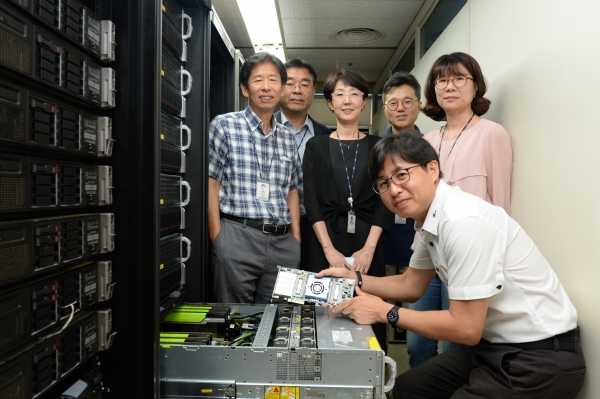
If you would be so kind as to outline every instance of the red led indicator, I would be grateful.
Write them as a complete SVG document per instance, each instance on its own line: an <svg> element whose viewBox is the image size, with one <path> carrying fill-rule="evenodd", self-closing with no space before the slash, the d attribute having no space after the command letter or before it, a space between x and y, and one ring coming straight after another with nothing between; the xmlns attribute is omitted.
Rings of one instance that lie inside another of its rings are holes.
<svg viewBox="0 0 600 399"><path fill-rule="evenodd" d="M52 296L52 302L56 301L56 296L54 293Z"/></svg>
<svg viewBox="0 0 600 399"><path fill-rule="evenodd" d="M51 286L52 291L55 291L56 290L56 286L57 285L53 284Z"/></svg>
<svg viewBox="0 0 600 399"><path fill-rule="evenodd" d="M52 173L56 173L56 168L54 165L52 168Z"/></svg>
<svg viewBox="0 0 600 399"><path fill-rule="evenodd" d="M53 106L50 107L51 113L55 113L55 106L51 105Z"/></svg>
<svg viewBox="0 0 600 399"><path fill-rule="evenodd" d="M55 342L52 346L52 351L56 351L57 347L57 345Z"/></svg>
<svg viewBox="0 0 600 399"><path fill-rule="evenodd" d="M58 232L59 230L59 226L57 225L56 224L54 230L55 228L55 232Z"/></svg>
<svg viewBox="0 0 600 399"><path fill-rule="evenodd" d="M58 242L59 241L59 237L57 236L55 236L55 242Z"/></svg>
<svg viewBox="0 0 600 399"><path fill-rule="evenodd" d="M60 46L56 46L56 53L60 53L61 49Z"/></svg>

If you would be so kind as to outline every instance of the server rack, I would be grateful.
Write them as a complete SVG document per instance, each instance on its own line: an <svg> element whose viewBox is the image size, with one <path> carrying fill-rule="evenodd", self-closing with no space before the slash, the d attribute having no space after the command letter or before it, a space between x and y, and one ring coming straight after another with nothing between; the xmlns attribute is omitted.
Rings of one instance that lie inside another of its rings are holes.
<svg viewBox="0 0 600 399"><path fill-rule="evenodd" d="M34 266L33 273L2 267L0 312L4 320L29 320L21 336L1 330L1 339L10 337L18 348L6 348L0 356L0 397L14 397L16 387L25 397L54 398L83 384L94 397L159 397L158 337L160 317L178 300L176 295L165 302L173 292L183 293L181 273L174 264L191 255L183 237L194 243L193 253L186 265L192 300L203 300L208 251L206 230L206 167L211 26L209 0L15 0L0 3L0 27L3 43L0 49L0 144L6 156L0 160L0 227L9 232L0 239L0 255L8 246L14 255L15 242L6 243L6 237L33 241L34 258L22 263ZM75 225L61 219L90 214L108 215L109 240L114 246L114 251L79 250L77 246L81 238ZM192 189L187 215L189 229L182 230L184 218L180 202L161 207L161 174L186 180ZM54 337L39 341L38 335L57 332L67 313L56 305L88 288L73 281L75 275L80 282L94 274L99 288L96 299L82 298L70 325ZM172 245L173 234L180 246L161 271L161 238ZM179 16L183 27L191 19L194 29L190 39L177 40ZM85 351L74 344L94 330L98 339ZM106 182L101 193L85 192L95 184L87 176ZM172 136L179 119L185 116L184 138ZM186 44L188 60L183 71L177 69ZM90 267L79 254L89 254L96 271L89 273ZM184 98L176 94L180 92L193 80L193 89ZM74 264L86 270L87 274L69 270ZM171 11L181 7L187 16ZM163 55L165 32L167 40L167 53ZM108 300L100 308L98 298ZM190 112L181 114L184 103ZM33 358L38 369L31 369ZM30 301L34 291L38 300ZM34 245L41 239L45 246ZM56 224L61 234L52 230Z"/></svg>

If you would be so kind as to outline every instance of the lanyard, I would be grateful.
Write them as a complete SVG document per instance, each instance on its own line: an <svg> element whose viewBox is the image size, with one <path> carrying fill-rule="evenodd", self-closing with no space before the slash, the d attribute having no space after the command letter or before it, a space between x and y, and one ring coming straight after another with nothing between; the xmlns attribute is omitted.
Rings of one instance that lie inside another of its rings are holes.
<svg viewBox="0 0 600 399"><path fill-rule="evenodd" d="M453 149L457 141L460 137L469 124L473 118L475 114L473 113L472 115L456 138L452 146L448 155L447 160L448 160ZM438 159L439 157L441 163L441 151L443 140L444 135L447 128L447 123L444 127L444 130L442 134L441 139L438 155ZM441 169L441 164L440 167Z"/></svg>
<svg viewBox="0 0 600 399"><path fill-rule="evenodd" d="M353 210L353 201L352 188L351 183L353 180L356 164L358 154L358 150L360 141L360 133L358 133L357 145L356 148L353 168L352 171L352 178L349 177L348 170L346 164L345 156L343 150L341 142L339 135L336 130L336 136L337 136L344 163L344 166L348 184L350 197L349 195L348 201L350 205L351 210Z"/></svg>
<svg viewBox="0 0 600 399"><path fill-rule="evenodd" d="M309 129L308 125L304 125L306 128L305 132L302 138L297 147L297 150L299 150L309 130Z"/></svg>
<svg viewBox="0 0 600 399"><path fill-rule="evenodd" d="M260 164L257 150L256 149L255 143L253 135L253 131L249 134L251 135L251 139L254 149L258 167L259 169L259 175L261 179L268 180L268 176L269 176L272 163L274 156L275 155L272 155L269 163L269 167L267 171L266 177L263 177L263 169ZM276 145L277 137L274 132L273 134L275 142L274 144ZM271 128L274 129L274 126ZM261 130L262 132L262 127Z"/></svg>

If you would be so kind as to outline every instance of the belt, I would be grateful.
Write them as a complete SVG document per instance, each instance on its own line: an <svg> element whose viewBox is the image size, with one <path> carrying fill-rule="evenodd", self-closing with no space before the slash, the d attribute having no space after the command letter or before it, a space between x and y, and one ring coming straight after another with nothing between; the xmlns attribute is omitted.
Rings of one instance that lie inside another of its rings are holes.
<svg viewBox="0 0 600 399"><path fill-rule="evenodd" d="M537 341L521 343L493 343L493 344L509 346L524 349L546 350L561 351L578 351L580 348L580 334L578 326L577 328L561 334L556 335L552 337ZM489 342L485 341L483 342L489 344Z"/></svg>
<svg viewBox="0 0 600 399"><path fill-rule="evenodd" d="M273 224L267 223L263 223L256 220L237 217L222 213L221 216L222 218L234 221L257 229L261 231L266 234L279 235L284 235L290 232L290 225L284 225L278 226Z"/></svg>

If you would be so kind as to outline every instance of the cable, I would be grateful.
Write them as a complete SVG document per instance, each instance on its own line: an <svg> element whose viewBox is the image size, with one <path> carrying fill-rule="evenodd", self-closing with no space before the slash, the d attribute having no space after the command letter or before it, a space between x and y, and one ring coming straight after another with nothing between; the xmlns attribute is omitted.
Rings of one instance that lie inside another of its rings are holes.
<svg viewBox="0 0 600 399"><path fill-rule="evenodd" d="M41 337L39 337L39 341L40 340L46 339L59 334L66 329L72 320L75 312L75 309L74 305L78 302L76 301L73 302L65 306L61 306L62 309L69 307L71 308L71 313L67 321L62 328L62 329L54 333Z"/></svg>

